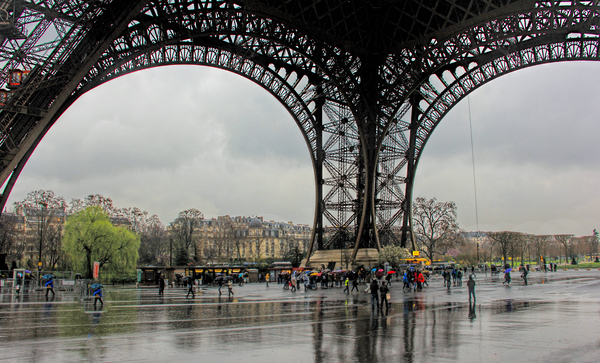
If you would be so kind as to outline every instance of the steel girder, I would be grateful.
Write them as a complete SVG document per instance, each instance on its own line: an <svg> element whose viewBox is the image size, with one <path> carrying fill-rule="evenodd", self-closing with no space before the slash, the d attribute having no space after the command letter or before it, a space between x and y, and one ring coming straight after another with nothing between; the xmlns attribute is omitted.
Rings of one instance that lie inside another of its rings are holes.
<svg viewBox="0 0 600 363"><path fill-rule="evenodd" d="M14 28L0 30L3 42L0 51L0 81L6 81L10 68L31 68L29 79L14 92L0 113L0 178L8 184L1 199L2 206L33 149L66 108L86 91L128 72L161 65L192 63L218 67L240 74L263 86L287 108L305 137L313 161L317 191L313 244L318 241L318 248L359 247L404 244L411 236L410 220L412 183L420 155L428 138L446 113L469 92L502 74L536 64L566 60L598 60L599 6L597 1L534 1L456 0L355 2L327 0L301 2L289 0L223 1L214 0L100 1L70 1L16 1L8 11ZM323 219L334 229L328 241L322 241Z"/></svg>

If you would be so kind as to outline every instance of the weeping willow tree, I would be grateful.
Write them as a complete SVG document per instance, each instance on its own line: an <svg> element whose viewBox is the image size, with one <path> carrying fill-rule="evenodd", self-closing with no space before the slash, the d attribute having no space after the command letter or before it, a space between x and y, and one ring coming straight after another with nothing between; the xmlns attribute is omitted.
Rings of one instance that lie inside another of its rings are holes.
<svg viewBox="0 0 600 363"><path fill-rule="evenodd" d="M93 263L98 262L102 271L121 274L134 273L137 262L140 238L133 232L123 227L116 227L111 224L109 216L99 206L91 206L69 217L65 226L63 242L64 252L76 271L84 271L87 278L92 278Z"/></svg>

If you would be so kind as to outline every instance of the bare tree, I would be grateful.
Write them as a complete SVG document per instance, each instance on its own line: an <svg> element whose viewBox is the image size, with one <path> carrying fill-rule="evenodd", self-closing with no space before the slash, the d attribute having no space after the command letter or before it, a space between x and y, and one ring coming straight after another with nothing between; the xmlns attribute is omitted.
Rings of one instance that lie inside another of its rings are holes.
<svg viewBox="0 0 600 363"><path fill-rule="evenodd" d="M191 254L196 261L197 262L201 258L198 249L198 245L195 240L194 232L197 231L200 226L201 221L204 217L202 213L196 209L189 209L179 213L178 217L171 223L170 228L172 234L179 246L178 252L187 253L188 259Z"/></svg>
<svg viewBox="0 0 600 363"><path fill-rule="evenodd" d="M142 232L137 232L140 236L139 262L140 264L164 266L170 263L171 252L169 249L169 240L167 231L157 215L154 215L146 221L147 225L142 230Z"/></svg>
<svg viewBox="0 0 600 363"><path fill-rule="evenodd" d="M251 247L252 254L254 261L259 261L262 259L263 255L262 249L261 247L263 243L264 239L262 238L257 238L249 241L249 244Z"/></svg>
<svg viewBox="0 0 600 363"><path fill-rule="evenodd" d="M68 214L71 215L75 214L81 211L90 206L99 206L108 216L112 218L120 216L119 211L114 205L111 198L105 197L99 194L92 194L83 199L72 199L70 206L67 211Z"/></svg>
<svg viewBox="0 0 600 363"><path fill-rule="evenodd" d="M544 256L546 256L547 251L550 241L554 238L550 235L535 235L531 240L530 244L534 251L537 260L539 264L543 263Z"/></svg>
<svg viewBox="0 0 600 363"><path fill-rule="evenodd" d="M24 250L22 247L23 239L19 237L19 232L17 229L17 224L20 217L13 213L9 213L5 212L0 215L0 254L6 254L7 262L14 262L13 266L16 266L16 262L22 259Z"/></svg>
<svg viewBox="0 0 600 363"><path fill-rule="evenodd" d="M419 196L415 201L413 208L413 225L415 236L421 247L421 249L432 262L436 253L442 253L454 244L456 232L458 231L456 206L454 202L437 202L435 198L428 200Z"/></svg>
<svg viewBox="0 0 600 363"><path fill-rule="evenodd" d="M64 257L62 246L62 241L64 226L62 223L57 223L53 224L49 224L47 227L46 232L44 237L45 241L46 259L48 263L48 267L52 269L58 267L58 265L63 263Z"/></svg>
<svg viewBox="0 0 600 363"><path fill-rule="evenodd" d="M38 263L41 263L48 268L53 268L60 258L62 231L62 227L64 223L65 213L68 206L63 197L54 195L56 194L50 190L39 190L28 193L25 199L15 203L15 210L18 215L24 216L27 227L30 250L38 250Z"/></svg>
<svg viewBox="0 0 600 363"><path fill-rule="evenodd" d="M568 258L568 248L571 240L574 235L570 234L564 234L560 235L554 235L553 237L554 239L559 245L560 246L564 247L565 257L566 261ZM559 253L559 264L561 264L562 260L562 255L563 254Z"/></svg>
<svg viewBox="0 0 600 363"><path fill-rule="evenodd" d="M533 239L533 235L527 234L523 234L522 238L519 240L518 247L520 251L521 263L524 264L525 258L525 252L526 250L530 251L530 246Z"/></svg>
<svg viewBox="0 0 600 363"><path fill-rule="evenodd" d="M213 240L208 240L204 242L204 247L202 251L203 252L203 256L207 262L209 262L214 263L216 259L219 255L218 254L218 250L216 242Z"/></svg>
<svg viewBox="0 0 600 363"><path fill-rule="evenodd" d="M591 260L597 254L598 250L598 245L599 243L596 235L594 235L587 238L586 238L584 243L585 243L586 250L589 254Z"/></svg>
<svg viewBox="0 0 600 363"><path fill-rule="evenodd" d="M229 216L225 216L221 218L221 224L222 236L224 244L224 250L227 251L227 259L231 258L235 252L237 257L238 261L241 261L241 251L244 243L243 239L242 230L236 225L236 221Z"/></svg>
<svg viewBox="0 0 600 363"><path fill-rule="evenodd" d="M496 244L500 247L500 250L504 260L504 263L507 264L509 254L513 254L515 249L519 244L521 240L525 236L519 232L504 231L499 232L490 232L487 236Z"/></svg>
<svg viewBox="0 0 600 363"><path fill-rule="evenodd" d="M146 233L148 229L151 228L153 222L152 218L157 216L149 217L148 212L144 211L136 207L131 208L122 208L115 211L117 215L126 219L130 222L130 229L140 234Z"/></svg>

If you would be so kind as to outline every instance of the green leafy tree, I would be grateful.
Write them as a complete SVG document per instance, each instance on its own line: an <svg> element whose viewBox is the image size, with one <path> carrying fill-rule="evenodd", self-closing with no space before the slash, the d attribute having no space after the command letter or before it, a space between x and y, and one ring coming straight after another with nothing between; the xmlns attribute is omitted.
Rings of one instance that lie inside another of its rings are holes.
<svg viewBox="0 0 600 363"><path fill-rule="evenodd" d="M122 227L114 227L110 222L109 216L98 206L90 206L69 217L66 224L63 242L65 253L73 265L74 269L85 271L86 278L92 278L93 261L99 262L101 268L106 267L112 272L126 273L134 271L137 262L140 239L134 232Z"/></svg>

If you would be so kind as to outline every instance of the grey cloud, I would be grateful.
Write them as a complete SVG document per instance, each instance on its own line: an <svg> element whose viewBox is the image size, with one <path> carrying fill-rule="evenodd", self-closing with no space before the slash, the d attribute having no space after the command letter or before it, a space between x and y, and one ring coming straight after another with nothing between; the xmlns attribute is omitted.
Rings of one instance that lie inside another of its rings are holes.
<svg viewBox="0 0 600 363"><path fill-rule="evenodd" d="M300 132L285 109L264 90L239 76L208 68L194 67L168 67L137 72L101 86L78 100L55 125L32 156L15 187L9 202L22 199L31 190L51 189L68 199L99 193L111 197L119 207L136 206L155 214L168 224L182 210L195 207L208 215L272 215L300 223L312 223L314 210L314 179L308 151ZM480 230L517 230L530 233L562 233L589 234L598 220L600 170L598 138L600 128L595 108L600 78L598 64L566 63L531 68L501 77L473 93L470 97L474 136ZM417 171L414 195L457 202L461 228L476 230L468 110L463 100L441 123L426 146Z"/></svg>

